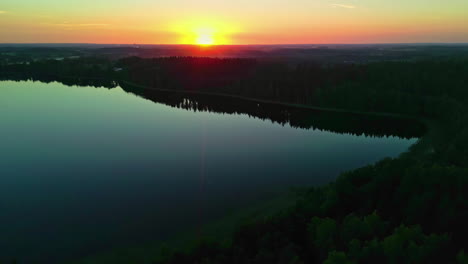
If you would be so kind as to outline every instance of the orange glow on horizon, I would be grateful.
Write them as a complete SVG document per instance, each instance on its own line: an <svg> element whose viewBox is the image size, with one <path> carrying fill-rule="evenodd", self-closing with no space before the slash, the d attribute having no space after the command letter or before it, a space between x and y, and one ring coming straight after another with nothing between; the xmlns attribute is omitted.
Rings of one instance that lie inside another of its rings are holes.
<svg viewBox="0 0 468 264"><path fill-rule="evenodd" d="M7 0L11 5L0 6L0 43L85 43L108 44L174 44L197 45L203 47L230 45L308 44L352 44L375 43L468 43L466 12L468 8L468 0L465 9L453 4L440 11L436 0L428 0L432 5L424 6L424 13L411 2L400 0L402 4L398 7L400 12L398 16L388 11L388 7L397 7L388 3L386 7L378 8L372 0L361 0L352 7L341 3L325 3L328 1L307 1L310 9L292 5L286 7L295 9L292 16L282 8L275 11L264 12L264 6L259 4L258 9L251 9L259 2L255 1L245 7L229 2L220 2L208 9L194 2L181 13L177 4L161 13L165 15L155 17L151 6L144 9L130 8L122 0L122 8L119 12L106 15L101 9L80 5L81 11L70 10L66 1L44 0L54 7L60 3L59 7L48 10L38 15L34 8L16 12L14 7L18 1L36 1L30 0ZM109 5L102 4L110 0L98 1L104 11ZM150 5L151 1L145 1Z"/></svg>
<svg viewBox="0 0 468 264"><path fill-rule="evenodd" d="M226 45L233 44L231 37L239 31L234 29L232 26L226 24L219 21L198 22L194 21L188 21L188 22L174 26L170 27L169 31L174 33L180 36L178 44L187 44L204 46L219 45Z"/></svg>

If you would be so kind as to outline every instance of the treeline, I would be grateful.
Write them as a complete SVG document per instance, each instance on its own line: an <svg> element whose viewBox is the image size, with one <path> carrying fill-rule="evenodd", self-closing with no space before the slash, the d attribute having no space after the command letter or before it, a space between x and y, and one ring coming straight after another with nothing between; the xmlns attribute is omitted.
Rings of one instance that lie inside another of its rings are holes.
<svg viewBox="0 0 468 264"><path fill-rule="evenodd" d="M336 65L332 67L325 67L321 65L312 63L293 65L278 61L259 62L253 59L225 59L190 57L176 57L145 59L134 57L120 60L117 65L123 69L122 78L137 84L160 89L179 90L187 90L203 92L210 92L242 96L253 98L272 100L295 103L312 103L313 92L316 88L334 84L344 80L354 79L358 73L354 68L347 65Z"/></svg>
<svg viewBox="0 0 468 264"><path fill-rule="evenodd" d="M7 74L17 74L33 76L37 76L39 78L51 77L58 78L56 77L85 78L103 78L112 79L114 76L114 62L103 58L93 57L84 57L72 59L66 58L61 60L53 59L40 60L11 64L0 64L0 74L3 76Z"/></svg>
<svg viewBox="0 0 468 264"><path fill-rule="evenodd" d="M439 108L452 104L450 97L467 99L468 91L463 89L468 81L466 60L451 60L439 61L433 60L409 62L386 62L358 65L328 65L309 63L303 63L290 65L279 62L259 62L247 59L221 59L182 57L143 59L134 57L120 60L117 64L125 70L122 77L132 82L150 87L164 89L187 90L196 89L200 91L220 93L285 102L338 107L367 111L380 111L409 114L435 116L441 113Z"/></svg>
<svg viewBox="0 0 468 264"><path fill-rule="evenodd" d="M115 68L114 63L106 59L94 57L84 57L80 58L59 60L53 59L40 60L14 64L0 64L0 80L26 81L27 80L38 81L46 83L55 82L60 82L66 85L72 86L74 85L113 88L117 87Z"/></svg>
<svg viewBox="0 0 468 264"><path fill-rule="evenodd" d="M206 91L226 86L241 79L245 78L251 73L257 63L254 59L240 59L236 58L230 59L224 59L197 57L166 57L160 58L144 59L137 57L131 57L117 61L116 66L122 69L121 78L138 84L154 88L178 90L189 90Z"/></svg>

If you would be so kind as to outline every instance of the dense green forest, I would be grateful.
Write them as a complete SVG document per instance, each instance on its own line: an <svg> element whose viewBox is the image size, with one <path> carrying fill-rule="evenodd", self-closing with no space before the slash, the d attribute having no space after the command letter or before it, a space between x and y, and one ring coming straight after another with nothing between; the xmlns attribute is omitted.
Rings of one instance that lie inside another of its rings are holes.
<svg viewBox="0 0 468 264"><path fill-rule="evenodd" d="M431 121L434 125L422 139L408 152L395 159L387 159L366 167L342 174L335 182L325 186L303 190L294 206L277 215L243 223L227 241L201 241L190 249L163 249L156 263L341 263L468 263L468 142L468 60L458 59L385 62L357 65L341 65L269 63L246 59L167 58L150 59L128 58L116 62L88 61L85 67L65 67L68 61L26 65L3 65L1 71L10 73L27 72L33 75L69 75L73 72L89 77L114 79L152 88L203 93L219 93L266 100L367 112L390 113L415 117Z"/></svg>

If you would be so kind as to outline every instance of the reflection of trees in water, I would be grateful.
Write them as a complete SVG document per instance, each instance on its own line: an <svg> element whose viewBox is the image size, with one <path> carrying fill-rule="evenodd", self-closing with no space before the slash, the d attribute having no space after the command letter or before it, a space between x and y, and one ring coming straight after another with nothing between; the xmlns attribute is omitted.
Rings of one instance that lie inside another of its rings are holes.
<svg viewBox="0 0 468 264"><path fill-rule="evenodd" d="M424 126L415 120L390 117L363 115L315 110L269 103L250 101L229 97L194 94L178 93L143 89L124 84L120 84L125 91L132 93L157 103L162 103L174 107L194 111L201 111L228 114L246 114L249 116L297 128L325 130L340 133L371 136L396 136L406 138L412 138L421 136L424 131Z"/></svg>
<svg viewBox="0 0 468 264"><path fill-rule="evenodd" d="M38 81L46 83L58 82L68 86L89 86L98 88L103 87L110 89L118 86L117 82L113 80L104 78L88 78L66 77L60 77L52 75L33 75L25 76L21 74L9 74L5 76L0 76L0 80L23 81Z"/></svg>
<svg viewBox="0 0 468 264"><path fill-rule="evenodd" d="M325 130L340 133L381 137L386 136L396 136L404 138L413 138L421 136L425 129L423 125L415 120L391 117L363 115L315 110L277 104L251 101L228 97L163 91L144 89L107 79L89 78L61 78L54 76L42 76L26 77L17 75L1 78L5 80L24 81L30 80L48 83L57 82L70 86L80 86L103 87L110 89L119 86L125 91L157 103L161 103L172 107L194 111L212 112L226 114L245 114L249 116L296 128Z"/></svg>

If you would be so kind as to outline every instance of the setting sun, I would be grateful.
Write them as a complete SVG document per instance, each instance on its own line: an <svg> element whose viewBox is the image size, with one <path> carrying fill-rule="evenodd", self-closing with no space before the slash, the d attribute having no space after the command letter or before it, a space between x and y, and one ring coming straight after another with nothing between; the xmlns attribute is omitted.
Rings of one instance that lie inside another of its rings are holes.
<svg viewBox="0 0 468 264"><path fill-rule="evenodd" d="M238 33L240 29L235 28L231 25L227 23L219 21L197 21L189 20L169 27L169 31L175 33L180 36L178 44L187 44L204 46L219 45L224 45L233 44L231 39L232 35Z"/></svg>
<svg viewBox="0 0 468 264"><path fill-rule="evenodd" d="M196 40L196 44L201 45L211 45L215 44L215 41L212 35L208 34L202 34L198 36Z"/></svg>
<svg viewBox="0 0 468 264"><path fill-rule="evenodd" d="M194 44L207 46L208 45L212 45L216 44L216 39L215 37L218 32L218 31L211 27L200 27L194 30L195 35Z"/></svg>

